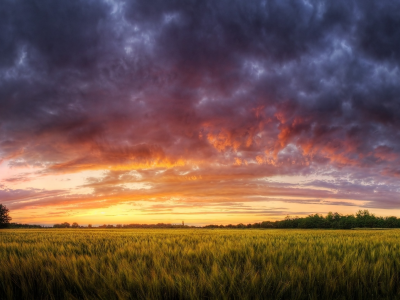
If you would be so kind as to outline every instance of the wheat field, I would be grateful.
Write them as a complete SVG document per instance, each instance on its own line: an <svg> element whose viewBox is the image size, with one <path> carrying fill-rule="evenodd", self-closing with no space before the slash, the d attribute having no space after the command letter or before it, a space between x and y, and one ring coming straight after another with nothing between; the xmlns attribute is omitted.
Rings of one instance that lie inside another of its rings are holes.
<svg viewBox="0 0 400 300"><path fill-rule="evenodd" d="M0 299L7 299L305 299L400 299L400 230L373 230L353 231L331 230L262 230L250 229L240 230L218 229L212 230L198 229L35 229L21 230L0 230Z"/></svg>

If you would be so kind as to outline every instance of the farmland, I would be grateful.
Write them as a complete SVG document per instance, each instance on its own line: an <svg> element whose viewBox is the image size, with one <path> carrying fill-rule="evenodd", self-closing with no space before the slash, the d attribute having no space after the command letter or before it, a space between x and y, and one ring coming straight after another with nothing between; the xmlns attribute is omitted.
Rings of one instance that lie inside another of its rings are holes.
<svg viewBox="0 0 400 300"><path fill-rule="evenodd" d="M17 230L0 230L0 299L397 299L400 294L400 230L319 230L205 229L21 229Z"/></svg>

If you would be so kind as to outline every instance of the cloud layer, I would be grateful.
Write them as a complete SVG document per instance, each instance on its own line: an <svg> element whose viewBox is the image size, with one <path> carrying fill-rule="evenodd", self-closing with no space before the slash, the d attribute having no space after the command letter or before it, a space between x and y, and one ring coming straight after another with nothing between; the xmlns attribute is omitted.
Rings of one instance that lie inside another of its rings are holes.
<svg viewBox="0 0 400 300"><path fill-rule="evenodd" d="M398 207L400 137L400 88L399 83L400 4L395 1L266 1L212 0L130 1L109 0L105 1L16 1L6 0L0 10L0 159L11 168L34 168L33 176L51 176L93 170L108 170L104 177L81 183L94 191L90 196L75 197L64 190L64 195L45 195L36 205L61 205L74 199L83 205L93 199L102 199L113 188L115 202L171 197L207 199L208 203L236 199L245 203L250 197L281 197L283 202L288 195L307 198L364 200L372 207ZM265 178L295 176L330 176L332 181L313 181L322 190L310 190L299 182L297 187L283 187L277 194ZM151 188L144 190L120 191L133 169L142 174L140 181ZM2 193L14 194L41 193L37 190L19 191L4 187ZM327 192L323 185L335 183L334 192ZM106 183L110 175L115 177L113 183Z"/></svg>

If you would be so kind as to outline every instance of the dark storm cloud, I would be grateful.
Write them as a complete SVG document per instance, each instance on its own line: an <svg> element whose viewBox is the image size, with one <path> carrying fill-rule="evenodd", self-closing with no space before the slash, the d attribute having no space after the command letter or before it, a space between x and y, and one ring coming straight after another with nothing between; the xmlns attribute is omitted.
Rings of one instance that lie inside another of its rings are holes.
<svg viewBox="0 0 400 300"><path fill-rule="evenodd" d="M375 184L399 176L400 130L399 43L400 39L399 18L400 4L394 1L227 1L186 1L182 0L132 1L18 1L4 0L0 8L0 158L14 167L31 166L42 168L40 174L76 172L89 169L134 169L196 165L200 168L194 176L236 176L237 170L248 167L253 178L284 174L319 174L333 167L354 177L375 175ZM397 191L394 184L380 195L392 204ZM356 191L352 185L356 200L365 197L374 203L380 202L368 196L369 189ZM218 171L219 166L230 167L230 172Z"/></svg>
<svg viewBox="0 0 400 300"><path fill-rule="evenodd" d="M400 54L398 50L400 46L400 19L398 18L400 11L400 4L395 1L388 1L378 2L370 0L361 2L362 8L362 13L359 21L357 34L359 35L359 47L368 54L377 59L383 60L396 61L400 60Z"/></svg>
<svg viewBox="0 0 400 300"><path fill-rule="evenodd" d="M29 58L40 67L54 68L61 67L71 67L84 68L91 65L96 58L105 50L105 44L103 39L107 36L107 19L109 11L109 5L101 1L80 0L64 1L15 1L7 0L2 3L0 12L3 17L0 22L0 38L2 42L1 57L5 65L12 65L24 51L31 50Z"/></svg>
<svg viewBox="0 0 400 300"><path fill-rule="evenodd" d="M213 1L161 1L150 2L142 1L133 1L127 10L126 16L134 23L142 23L151 28L163 23L168 23L161 28L160 41L165 48L163 55L171 55L177 60L197 65L201 63L210 64L220 64L221 60L236 59L238 55L257 57L266 57L281 61L295 58L314 47L321 45L328 34L334 31L340 32L347 29L350 24L352 5L345 1L338 1L312 4L300 1Z"/></svg>

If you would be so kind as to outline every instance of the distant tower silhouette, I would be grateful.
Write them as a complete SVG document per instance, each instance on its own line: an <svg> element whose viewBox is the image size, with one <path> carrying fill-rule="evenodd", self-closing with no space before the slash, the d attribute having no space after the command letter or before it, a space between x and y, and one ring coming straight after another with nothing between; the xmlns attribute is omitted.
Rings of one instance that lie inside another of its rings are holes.
<svg viewBox="0 0 400 300"><path fill-rule="evenodd" d="M184 226L184 221L182 221L182 226Z"/></svg>

